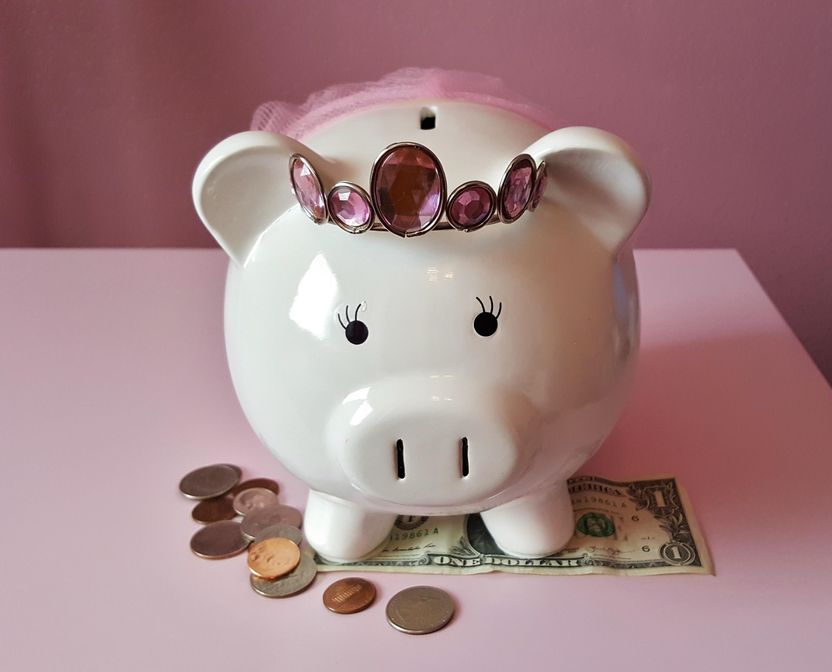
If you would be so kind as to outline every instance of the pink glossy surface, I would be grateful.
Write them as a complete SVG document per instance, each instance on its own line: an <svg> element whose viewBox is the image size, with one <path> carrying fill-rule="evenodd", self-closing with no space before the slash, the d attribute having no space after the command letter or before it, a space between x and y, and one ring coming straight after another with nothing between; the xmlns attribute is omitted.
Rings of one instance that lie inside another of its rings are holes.
<svg viewBox="0 0 832 672"><path fill-rule="evenodd" d="M382 157L374 167L371 183L371 190L378 216L386 226L401 235L418 234L434 222L443 205L442 201L444 197L441 170L433 156L418 146L401 146L391 150Z"/></svg>
<svg viewBox="0 0 832 672"><path fill-rule="evenodd" d="M479 71L504 78L521 94L552 110L561 125L590 125L608 129L631 142L653 174L653 203L636 241L643 247L737 247L823 369L832 378L832 264L830 110L832 106L832 11L828 0L750 0L583 2L576 0L460 0L454 3L381 0L312 3L265 0L178 2L59 0L13 0L0 3L0 199L7 219L0 228L0 246L216 246L197 219L190 200L190 180L201 156L223 138L247 128L256 105L277 98L301 103L310 93L337 82L370 80L403 66L439 67Z"/></svg>
<svg viewBox="0 0 832 672"><path fill-rule="evenodd" d="M463 229L476 228L483 224L494 210L495 204L490 190L478 185L471 185L458 192L449 202L447 213L448 219Z"/></svg>
<svg viewBox="0 0 832 672"><path fill-rule="evenodd" d="M314 220L319 221L324 219L326 215L324 197L319 178L301 158L295 158L291 163L290 171L292 187L296 197L301 206Z"/></svg>
<svg viewBox="0 0 832 672"><path fill-rule="evenodd" d="M372 216L371 205L361 193L349 186L335 188L329 193L328 204L331 217L352 229L366 226Z"/></svg>
<svg viewBox="0 0 832 672"><path fill-rule="evenodd" d="M512 221L520 216L529 201L533 185L535 171L531 162L527 160L514 165L506 175L498 193L498 199L500 199L501 212L505 214L506 219Z"/></svg>
<svg viewBox="0 0 832 672"><path fill-rule="evenodd" d="M210 562L193 557L188 548L191 505L175 490L180 477L195 466L232 460L250 474L274 477L282 484L282 501L301 507L305 492L257 442L240 411L227 373L222 336L222 301L226 262L220 251L0 251L0 417L4 506L0 508L3 570L0 574L0 670L294 669L395 670L447 669L449 663L484 669L828 670L828 617L832 607L832 574L829 512L832 507L832 392L737 254L731 251L644 251L637 254L644 313L643 354L630 406L609 442L583 471L615 478L670 472L687 487L716 564L717 577L666 576L649 578L372 575L380 591L375 606L349 618L328 613L321 604L321 593L339 575L321 575L304 595L272 602L250 592L244 558ZM459 603L456 619L447 629L425 638L403 636L385 624L384 603L399 589L424 582L450 591Z"/></svg>

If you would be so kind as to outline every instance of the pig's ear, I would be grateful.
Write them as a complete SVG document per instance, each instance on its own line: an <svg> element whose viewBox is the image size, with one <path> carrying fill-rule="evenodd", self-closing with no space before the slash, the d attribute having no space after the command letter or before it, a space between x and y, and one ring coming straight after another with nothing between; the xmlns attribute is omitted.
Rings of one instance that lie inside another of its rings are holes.
<svg viewBox="0 0 832 672"><path fill-rule="evenodd" d="M630 147L616 136L598 129L585 127L570 127L553 131L532 144L527 151L538 161L546 161L548 178L544 199L552 201L574 214L592 231L601 242L615 253L622 246L639 224L649 204L651 187L648 174Z"/></svg>
<svg viewBox="0 0 832 672"><path fill-rule="evenodd" d="M197 168L192 185L192 193L196 211L208 230L236 264L243 266L260 237L268 227L297 202L291 190L289 176L289 156L298 152L311 161L319 171L327 163L301 143L281 135L260 131L250 131L237 134L225 139L208 152Z"/></svg>

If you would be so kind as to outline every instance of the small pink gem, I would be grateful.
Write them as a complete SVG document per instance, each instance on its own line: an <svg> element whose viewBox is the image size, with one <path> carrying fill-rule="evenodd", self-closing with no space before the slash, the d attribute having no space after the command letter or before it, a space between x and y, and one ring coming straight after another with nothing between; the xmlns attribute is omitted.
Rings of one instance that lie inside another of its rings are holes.
<svg viewBox="0 0 832 672"><path fill-rule="evenodd" d="M547 168L545 162L542 162L538 169L534 190L529 206L529 210L535 210L539 204L545 191L548 179Z"/></svg>
<svg viewBox="0 0 832 672"><path fill-rule="evenodd" d="M299 202L308 215L317 221L323 221L326 217L326 211L323 193L318 176L312 168L301 157L294 157L290 169L290 176L294 192Z"/></svg>
<svg viewBox="0 0 832 672"><path fill-rule="evenodd" d="M360 230L371 222L372 210L369 202L363 194L350 186L343 185L335 188L331 191L328 197L329 212L334 219L350 229Z"/></svg>
<svg viewBox="0 0 832 672"><path fill-rule="evenodd" d="M519 217L528 204L533 184L534 167L531 161L527 159L522 159L514 164L501 185L500 198L502 213L505 219L512 221Z"/></svg>
<svg viewBox="0 0 832 672"><path fill-rule="evenodd" d="M449 205L448 216L452 223L463 229L474 229L484 224L493 212L494 203L491 191L483 186L474 184L464 188L457 192Z"/></svg>
<svg viewBox="0 0 832 672"><path fill-rule="evenodd" d="M444 180L438 162L421 146L403 145L390 150L375 167L371 186L372 196L379 219L391 230L401 235L413 235L423 232L432 226L441 211L444 193Z"/></svg>

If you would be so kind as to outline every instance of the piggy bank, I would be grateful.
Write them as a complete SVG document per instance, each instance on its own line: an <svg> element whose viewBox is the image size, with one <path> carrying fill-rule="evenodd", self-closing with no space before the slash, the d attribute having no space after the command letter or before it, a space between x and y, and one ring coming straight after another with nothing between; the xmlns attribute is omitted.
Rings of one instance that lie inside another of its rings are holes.
<svg viewBox="0 0 832 672"><path fill-rule="evenodd" d="M387 538L398 515L452 515L478 512L496 543L509 555L530 558L556 553L571 537L575 522L565 481L596 451L617 420L631 384L639 345L639 306L633 256L628 241L648 206L649 178L631 149L615 136L594 128L572 127L549 132L523 116L487 105L443 100L415 100L357 110L320 127L300 141L271 132L249 131L226 138L206 154L195 174L192 193L199 217L230 258L225 294L225 336L229 366L237 396L254 431L286 468L310 487L304 522L307 541L327 560L346 563L371 555Z"/></svg>

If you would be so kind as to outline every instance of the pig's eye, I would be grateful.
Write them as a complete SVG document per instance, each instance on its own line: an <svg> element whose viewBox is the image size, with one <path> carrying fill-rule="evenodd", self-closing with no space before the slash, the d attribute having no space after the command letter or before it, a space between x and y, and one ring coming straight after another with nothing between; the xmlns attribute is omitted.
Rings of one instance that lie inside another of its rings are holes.
<svg viewBox="0 0 832 672"><path fill-rule="evenodd" d="M355 345L361 345L367 340L369 333L368 327L364 322L357 319L357 316L360 306L359 304L355 309L352 319L350 319L349 306L346 306L345 315L346 323L339 313L338 317L339 322L345 332L345 335L348 341Z"/></svg>
<svg viewBox="0 0 832 672"><path fill-rule="evenodd" d="M492 336L497 330L498 326L498 319L501 313L502 305L500 301L496 315L494 312L494 303L493 298L489 296L490 307L487 311L482 300L478 296L476 299L482 310L476 317L474 321L474 328L477 334L484 337Z"/></svg>

